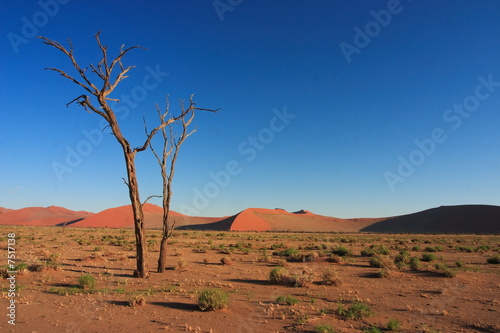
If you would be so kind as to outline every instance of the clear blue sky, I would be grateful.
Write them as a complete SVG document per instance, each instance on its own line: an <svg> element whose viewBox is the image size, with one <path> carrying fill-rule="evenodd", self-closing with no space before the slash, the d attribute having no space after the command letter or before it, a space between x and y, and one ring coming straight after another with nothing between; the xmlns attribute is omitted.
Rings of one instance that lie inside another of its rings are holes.
<svg viewBox="0 0 500 333"><path fill-rule="evenodd" d="M500 3L496 1L266 1L262 0L180 1L91 1L45 0L1 2L1 46L0 206L11 208L55 205L94 212L130 203L122 178L126 175L120 147L108 131L101 132L101 118L74 105L64 105L84 92L81 88L44 67L55 67L71 71L68 59L32 36L42 35L65 44L71 37L77 59L83 67L100 59L93 35L99 30L112 55L123 45L141 45L148 50L135 50L124 59L125 65L137 65L113 96L122 99L119 111L124 132L135 147L144 142L143 114L151 126L156 121L155 104L163 105L168 93L172 112L178 112L177 101L193 94L199 107L222 108L218 114L199 113L196 120L198 131L183 145L175 173L173 210L204 216L228 216L248 207L281 208L291 211L305 209L320 214L341 217L376 217L409 213L446 204L500 204L500 38ZM149 150L136 157L142 198L162 192L158 168Z"/></svg>

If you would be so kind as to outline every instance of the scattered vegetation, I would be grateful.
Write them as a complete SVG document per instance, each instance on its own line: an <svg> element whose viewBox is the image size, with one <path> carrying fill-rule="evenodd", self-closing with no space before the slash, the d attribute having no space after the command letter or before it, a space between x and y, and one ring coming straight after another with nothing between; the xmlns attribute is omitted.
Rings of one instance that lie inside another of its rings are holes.
<svg viewBox="0 0 500 333"><path fill-rule="evenodd" d="M276 267L271 270L269 275L269 279L272 284L285 284L287 279L289 278L289 271L282 267Z"/></svg>
<svg viewBox="0 0 500 333"><path fill-rule="evenodd" d="M432 262L437 260L437 256L433 253L424 253L422 254L422 258L421 260L425 262Z"/></svg>
<svg viewBox="0 0 500 333"><path fill-rule="evenodd" d="M332 326L331 326L327 324L322 324L315 327L315 332L318 333L334 333L335 331Z"/></svg>
<svg viewBox="0 0 500 333"><path fill-rule="evenodd" d="M394 319L390 319L387 324L387 330L392 331L399 331L401 329L401 325L400 322Z"/></svg>
<svg viewBox="0 0 500 333"><path fill-rule="evenodd" d="M337 272L337 271L330 267L326 267L321 273L321 283L325 285L332 285L336 286L341 285L341 280Z"/></svg>
<svg viewBox="0 0 500 333"><path fill-rule="evenodd" d="M201 291L198 300L198 304L199 308L203 311L211 311L226 308L229 303L229 294L221 289L217 288L208 288L210 289L205 289Z"/></svg>
<svg viewBox="0 0 500 333"><path fill-rule="evenodd" d="M374 315L374 313L369 306L361 302L355 301L350 306L346 308L344 304L340 304L335 312L340 316L346 319L353 320L358 320Z"/></svg>
<svg viewBox="0 0 500 333"><path fill-rule="evenodd" d="M78 286L82 289L95 289L96 280L95 277L90 274L84 274L80 276L78 280Z"/></svg>
<svg viewBox="0 0 500 333"><path fill-rule="evenodd" d="M342 257L346 257L351 255L352 254L352 250L347 248L343 246L339 246L332 249L332 254Z"/></svg>
<svg viewBox="0 0 500 333"><path fill-rule="evenodd" d="M296 298L292 296L278 296L276 299L276 303L283 305L293 305L298 304L299 300Z"/></svg>

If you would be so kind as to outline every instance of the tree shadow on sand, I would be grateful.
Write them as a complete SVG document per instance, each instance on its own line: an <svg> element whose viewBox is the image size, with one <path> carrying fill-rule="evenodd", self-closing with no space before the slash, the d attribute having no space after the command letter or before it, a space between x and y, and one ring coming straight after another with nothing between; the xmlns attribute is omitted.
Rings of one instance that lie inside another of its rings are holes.
<svg viewBox="0 0 500 333"><path fill-rule="evenodd" d="M261 285L268 285L272 284L270 282L266 280L248 279L227 279L226 281L238 283L243 283Z"/></svg>
<svg viewBox="0 0 500 333"><path fill-rule="evenodd" d="M198 305L190 303L174 302L149 302L149 304L166 307L169 308L178 310L189 311L201 311L198 306Z"/></svg>

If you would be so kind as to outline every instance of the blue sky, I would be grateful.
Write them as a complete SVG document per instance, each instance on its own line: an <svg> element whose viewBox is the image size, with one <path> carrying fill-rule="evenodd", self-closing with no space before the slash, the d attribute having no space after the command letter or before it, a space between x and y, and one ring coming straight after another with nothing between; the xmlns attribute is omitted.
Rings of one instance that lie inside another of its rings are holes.
<svg viewBox="0 0 500 333"><path fill-rule="evenodd" d="M112 56L122 44L143 46L148 50L133 50L123 63L136 66L113 94L122 101L117 110L123 131L135 147L144 142L143 115L151 126L156 122L155 103L163 107L168 94L172 112L178 112L178 101L193 95L198 107L222 109L216 114L198 112L196 120L197 132L185 142L179 157L174 183L173 210L200 216L228 216L249 207L282 208L291 211L305 209L324 215L343 217L377 217L409 213L442 205L500 203L500 153L498 149L500 112L500 3L496 1L261 1L109 1L45 0L1 2L1 74L0 81L2 120L0 124L0 206L10 208L55 205L94 212L130 203L122 177L126 176L122 153L115 139L103 128L100 117L73 105L64 105L84 92L81 88L44 67L54 67L72 72L68 59L33 36L41 35L65 44L71 38L77 59L83 67L100 60L93 34L99 31ZM158 166L148 150L136 157L142 198L162 192Z"/></svg>

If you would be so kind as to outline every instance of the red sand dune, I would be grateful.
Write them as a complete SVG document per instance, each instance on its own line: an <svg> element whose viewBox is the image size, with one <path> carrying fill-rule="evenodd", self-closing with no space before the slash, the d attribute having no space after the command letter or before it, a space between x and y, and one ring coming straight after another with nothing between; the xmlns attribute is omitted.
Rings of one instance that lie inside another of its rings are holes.
<svg viewBox="0 0 500 333"><path fill-rule="evenodd" d="M344 219L319 215L305 210L296 211L291 213L281 209L250 208L232 216L226 217L191 217L172 211L168 219L171 224L175 223L176 229L244 231L319 232L364 232L387 233L455 233L500 234L500 207L483 205L462 205L435 208L411 214L387 218L360 218ZM76 212L60 207L32 207L15 210L0 208L0 224L48 226L67 225L84 227L134 228L131 205L107 209L96 214L85 212ZM162 228L162 208L152 204L144 204L145 228L155 229Z"/></svg>
<svg viewBox="0 0 500 333"><path fill-rule="evenodd" d="M29 207L16 210L2 210L0 217L0 225L22 225L45 226L54 226L60 224L68 223L68 224L85 219L92 215L93 213L82 211L73 211L62 207L52 206L48 207Z"/></svg>
<svg viewBox="0 0 500 333"><path fill-rule="evenodd" d="M303 232L307 231L312 232L356 232L365 227L375 222L383 220L383 218L375 219L341 219L319 215L303 210L292 213L286 211L282 209L249 208L235 215L213 223L205 224L188 225L181 228L182 229L215 230L246 231L288 231Z"/></svg>
<svg viewBox="0 0 500 333"><path fill-rule="evenodd" d="M96 214L86 219L73 224L74 227L96 227L119 228L134 228L133 214L131 204L123 206L107 209ZM163 211L162 207L147 203L143 206L144 216L144 221L146 228L153 229L160 229L163 225ZM169 222L177 227L184 226L188 224L204 224L218 221L222 218L214 218L190 217L173 211L169 211Z"/></svg>
<svg viewBox="0 0 500 333"><path fill-rule="evenodd" d="M78 222L72 225L76 227L97 227L120 228L125 228L133 226L133 214L131 204L123 206L107 209L96 214L84 220ZM146 203L143 207L145 217L145 221L153 219L160 219L161 221L163 211L161 207L152 204ZM172 211L172 215L179 214Z"/></svg>
<svg viewBox="0 0 500 333"><path fill-rule="evenodd" d="M12 209L4 208L5 207L0 207L0 215L1 213L5 213L11 211L12 211Z"/></svg>

